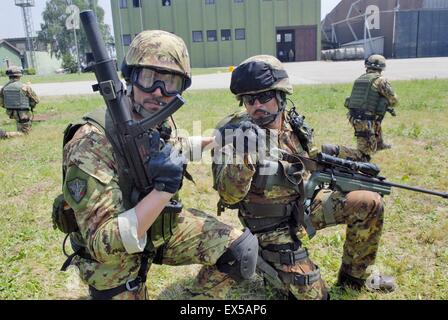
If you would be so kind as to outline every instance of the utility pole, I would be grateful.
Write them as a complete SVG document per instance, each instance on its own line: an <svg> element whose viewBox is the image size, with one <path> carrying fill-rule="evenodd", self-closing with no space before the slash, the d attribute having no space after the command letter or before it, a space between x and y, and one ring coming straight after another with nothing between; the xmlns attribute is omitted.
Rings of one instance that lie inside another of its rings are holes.
<svg viewBox="0 0 448 320"><path fill-rule="evenodd" d="M66 26L67 30L73 30L76 52L78 68L78 75L81 71L78 44L76 32L76 29L79 29L79 8L75 5L69 5L66 9L66 13L70 15L68 17L66 20Z"/></svg>
<svg viewBox="0 0 448 320"><path fill-rule="evenodd" d="M29 62L27 58L28 67L33 67L31 68L37 69L36 57L35 56L33 36L34 31L32 18L31 9L30 8L35 6L35 0L15 0L15 5L22 8L22 13L24 25L26 40L26 49L25 51L29 53Z"/></svg>

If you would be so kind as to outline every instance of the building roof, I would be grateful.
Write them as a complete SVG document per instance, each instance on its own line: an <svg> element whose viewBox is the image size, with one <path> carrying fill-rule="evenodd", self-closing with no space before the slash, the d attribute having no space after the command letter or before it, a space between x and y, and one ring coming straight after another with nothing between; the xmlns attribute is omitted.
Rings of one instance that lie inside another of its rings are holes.
<svg viewBox="0 0 448 320"><path fill-rule="evenodd" d="M21 55L21 53L19 49L18 49L7 41L3 39L0 39L0 45L3 45L4 44L14 51L17 52L18 55Z"/></svg>

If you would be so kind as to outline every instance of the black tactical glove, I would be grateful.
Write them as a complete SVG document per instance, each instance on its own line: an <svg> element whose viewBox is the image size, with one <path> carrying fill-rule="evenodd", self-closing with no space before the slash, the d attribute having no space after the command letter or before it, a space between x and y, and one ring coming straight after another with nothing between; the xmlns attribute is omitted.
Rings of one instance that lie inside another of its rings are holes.
<svg viewBox="0 0 448 320"><path fill-rule="evenodd" d="M154 185L156 190L171 193L173 194L177 192L180 187L182 182L186 160L184 156L175 150L173 150L171 144L165 144L165 146L158 152L152 154L148 164L149 179Z"/></svg>
<svg viewBox="0 0 448 320"><path fill-rule="evenodd" d="M250 121L242 121L239 125L233 124L229 124L219 129L219 135L216 136L216 140L219 145L223 146L228 144L232 144L237 155L264 153L265 149L265 131L257 125Z"/></svg>

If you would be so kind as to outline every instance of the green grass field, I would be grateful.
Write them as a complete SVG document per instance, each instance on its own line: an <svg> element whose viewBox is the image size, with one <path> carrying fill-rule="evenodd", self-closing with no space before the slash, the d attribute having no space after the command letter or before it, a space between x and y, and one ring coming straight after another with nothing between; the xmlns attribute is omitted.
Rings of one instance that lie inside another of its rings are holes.
<svg viewBox="0 0 448 320"><path fill-rule="evenodd" d="M35 111L47 120L34 123L32 132L28 137L0 141L0 290L0 299L81 299L86 297L86 287L80 283L73 268L67 274L59 271L64 259L61 249L63 234L52 229L51 210L53 199L61 190L62 133L68 122L77 120L84 114L102 105L102 98L98 96L44 98ZM322 274L330 288L332 299L448 299L448 200L402 190L394 189L391 196L387 196L384 231L376 265L379 269L395 275L399 287L396 292L389 294L375 294L367 292L342 291L334 286L339 266L345 234L343 225L320 231L312 241L305 241L315 262L320 266ZM392 181L448 192L448 80L393 82L394 87L401 99L396 118L386 117L383 128L386 141L393 144L393 149L379 152L372 160L381 166L383 175ZM306 114L306 121L314 127L317 143L341 143L354 146L353 132L346 119L343 102L350 89L350 85L297 86L292 99L302 114ZM228 90L186 92L187 104L174 116L178 126L191 132L195 121L201 120L202 130L211 129L221 118L239 108ZM148 290L152 299L180 299L189 297L187 289L191 285L199 266L172 267L154 265L149 273ZM192 164L189 169L196 181L196 185L185 181L182 194L185 207L194 207L215 215L217 195L212 188L211 170L208 165ZM258 277L231 290L230 299L264 299L262 280ZM3 112L0 116L0 127L12 131L16 126ZM226 211L220 219L239 227L235 211Z"/></svg>

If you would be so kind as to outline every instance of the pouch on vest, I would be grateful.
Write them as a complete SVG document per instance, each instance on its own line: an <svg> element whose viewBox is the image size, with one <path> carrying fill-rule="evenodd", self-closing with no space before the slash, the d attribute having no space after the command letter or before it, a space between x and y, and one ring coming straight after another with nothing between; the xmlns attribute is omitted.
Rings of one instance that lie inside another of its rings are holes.
<svg viewBox="0 0 448 320"><path fill-rule="evenodd" d="M80 231L76 221L73 209L69 207L64 198L63 194L61 194L55 198L53 205L52 219L53 223L53 228L58 229L64 233L68 234L70 233Z"/></svg>
<svg viewBox="0 0 448 320"><path fill-rule="evenodd" d="M379 100L377 107L376 113L381 119L385 116L387 109L389 106L389 102L386 97L381 97Z"/></svg>
<svg viewBox="0 0 448 320"><path fill-rule="evenodd" d="M346 97L344 104L344 107L349 108L350 102L350 97Z"/></svg>

